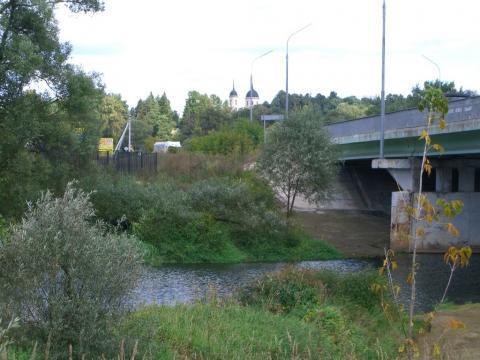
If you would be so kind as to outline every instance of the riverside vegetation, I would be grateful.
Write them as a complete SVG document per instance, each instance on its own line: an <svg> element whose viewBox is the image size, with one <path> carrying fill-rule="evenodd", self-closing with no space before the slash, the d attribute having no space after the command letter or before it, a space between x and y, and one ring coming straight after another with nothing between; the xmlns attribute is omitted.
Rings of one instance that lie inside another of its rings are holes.
<svg viewBox="0 0 480 360"><path fill-rule="evenodd" d="M251 172L241 170L241 164L232 159L191 154L166 154L162 165L166 175L150 178L140 178L111 174L86 179L83 186L94 191L91 196L98 217L114 226L118 224L127 232L136 235L146 252L145 260L150 264L157 265L164 263L226 263L246 261L281 261L330 259L339 258L340 254L326 243L311 238L291 221L287 222L277 205L275 194L266 182Z"/></svg>

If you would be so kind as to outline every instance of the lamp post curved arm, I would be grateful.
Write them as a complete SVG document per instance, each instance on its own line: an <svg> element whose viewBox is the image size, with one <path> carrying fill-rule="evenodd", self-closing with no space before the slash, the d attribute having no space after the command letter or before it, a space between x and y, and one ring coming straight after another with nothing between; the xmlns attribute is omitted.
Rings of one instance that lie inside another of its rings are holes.
<svg viewBox="0 0 480 360"><path fill-rule="evenodd" d="M428 57L424 55L422 55L425 59L431 63L437 68L438 74L438 80L441 80L441 70L438 64L434 61Z"/></svg>
<svg viewBox="0 0 480 360"><path fill-rule="evenodd" d="M250 83L250 97L253 97L253 66L256 61L261 58L273 52L273 50L270 50L258 56L252 60L251 64ZM250 105L250 121L253 121L253 99L252 102Z"/></svg>
<svg viewBox="0 0 480 360"><path fill-rule="evenodd" d="M288 88L288 60L289 42L292 37L300 32L313 25L310 23L290 34L286 42L286 92L285 111L285 117L288 118L288 93L289 95Z"/></svg>

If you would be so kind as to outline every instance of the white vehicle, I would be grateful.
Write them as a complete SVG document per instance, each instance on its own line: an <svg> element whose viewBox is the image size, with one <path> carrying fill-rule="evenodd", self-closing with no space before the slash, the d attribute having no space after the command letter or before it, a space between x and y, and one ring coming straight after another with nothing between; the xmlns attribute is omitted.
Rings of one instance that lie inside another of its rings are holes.
<svg viewBox="0 0 480 360"><path fill-rule="evenodd" d="M159 141L161 142L156 142L154 143L153 152L156 153L163 153L167 152L170 147L179 148L181 148L181 146L180 142L176 141Z"/></svg>

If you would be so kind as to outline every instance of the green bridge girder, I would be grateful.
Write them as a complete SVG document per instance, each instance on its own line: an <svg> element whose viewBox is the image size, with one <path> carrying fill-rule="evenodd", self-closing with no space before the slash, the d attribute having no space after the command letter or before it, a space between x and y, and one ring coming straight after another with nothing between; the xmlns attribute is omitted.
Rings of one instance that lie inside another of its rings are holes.
<svg viewBox="0 0 480 360"><path fill-rule="evenodd" d="M432 143L436 143L440 144L444 147L445 151L443 155L459 155L480 154L480 130L467 131L454 133L437 134L432 136ZM384 148L384 155L388 158L400 158L416 156L422 156L424 142L417 137L402 138L385 139ZM341 144L337 145L340 150L340 160L349 160L372 159L379 157L380 141L376 140L374 141L358 142ZM430 155L442 155L438 152L432 151Z"/></svg>

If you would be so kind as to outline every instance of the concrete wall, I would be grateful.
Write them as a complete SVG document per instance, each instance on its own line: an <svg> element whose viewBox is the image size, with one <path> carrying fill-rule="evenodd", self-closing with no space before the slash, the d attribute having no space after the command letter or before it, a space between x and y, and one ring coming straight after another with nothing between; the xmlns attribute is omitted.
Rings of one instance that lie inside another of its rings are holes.
<svg viewBox="0 0 480 360"><path fill-rule="evenodd" d="M468 192L442 193L425 193L432 204L435 204L438 199L443 199L447 201L456 200L461 200L464 204L464 208L461 214L453 219L441 219L440 222L436 222L429 224L422 222L415 225L405 211L406 205L415 206L415 199L412 193L408 192L393 192L392 197L391 240L391 248L395 250L407 251L411 251L411 240L417 228L421 226L425 229L425 236L419 240L417 248L420 252L443 252L450 246L455 246L470 245L476 251L480 251L480 207L476 206L480 203L480 193ZM446 229L446 223L452 222L458 229L460 234L458 238L455 238L448 233Z"/></svg>
<svg viewBox="0 0 480 360"><path fill-rule="evenodd" d="M369 162L362 165L357 164L353 165L347 163L340 169L337 180L332 191L327 199L316 205L318 210L354 210L382 212L386 214L390 214L391 200L391 192L399 189L396 183L387 170L370 168Z"/></svg>

